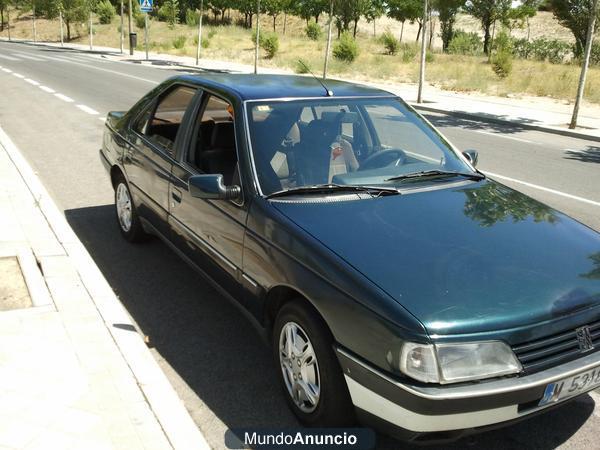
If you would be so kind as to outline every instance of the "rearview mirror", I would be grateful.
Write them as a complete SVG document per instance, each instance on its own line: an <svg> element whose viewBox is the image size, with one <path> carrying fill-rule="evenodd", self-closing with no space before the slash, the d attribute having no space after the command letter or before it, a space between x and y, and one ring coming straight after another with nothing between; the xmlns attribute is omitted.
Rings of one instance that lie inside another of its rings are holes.
<svg viewBox="0 0 600 450"><path fill-rule="evenodd" d="M239 198L241 194L241 190L240 186L225 186L223 182L223 176L220 174L210 174L208 175L195 175L190 177L188 181L188 189L192 197L206 199L213 199L234 200Z"/></svg>
<svg viewBox="0 0 600 450"><path fill-rule="evenodd" d="M478 154L477 150L470 149L468 150L467 150L462 153L469 161L474 167L477 165L478 159Z"/></svg>

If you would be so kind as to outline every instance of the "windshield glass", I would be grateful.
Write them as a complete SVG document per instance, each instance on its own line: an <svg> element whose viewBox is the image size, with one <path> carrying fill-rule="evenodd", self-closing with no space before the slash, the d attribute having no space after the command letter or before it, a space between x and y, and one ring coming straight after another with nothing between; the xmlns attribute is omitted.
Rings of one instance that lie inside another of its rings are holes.
<svg viewBox="0 0 600 450"><path fill-rule="evenodd" d="M367 98L345 99L325 98L308 100L253 102L248 104L248 119L252 150L261 190L266 194L297 187L331 183L343 185L371 186L378 185L393 187L398 182L388 179L408 174L432 170L473 173L472 169L457 155L437 132L416 114L410 111L402 101L396 98Z"/></svg>

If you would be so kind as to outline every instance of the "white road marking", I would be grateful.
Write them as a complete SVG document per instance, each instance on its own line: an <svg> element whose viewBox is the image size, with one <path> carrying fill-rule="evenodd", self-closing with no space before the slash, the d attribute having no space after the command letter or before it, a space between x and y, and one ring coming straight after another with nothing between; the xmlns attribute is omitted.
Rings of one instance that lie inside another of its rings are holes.
<svg viewBox="0 0 600 450"><path fill-rule="evenodd" d="M37 57L31 56L27 54L23 53L13 53L12 55L16 57L34 61L41 62L45 61L44 59Z"/></svg>
<svg viewBox="0 0 600 450"><path fill-rule="evenodd" d="M25 81L35 86L39 86L41 84L36 81L28 78L25 78Z"/></svg>
<svg viewBox="0 0 600 450"><path fill-rule="evenodd" d="M71 98L59 93L55 93L54 95L58 98L66 102L71 103L75 101L72 99Z"/></svg>
<svg viewBox="0 0 600 450"><path fill-rule="evenodd" d="M510 139L521 142L533 144L537 144L536 142L524 139L511 136L506 136L508 135L498 133L485 131L481 130L473 130L476 132L482 134L503 138Z"/></svg>
<svg viewBox="0 0 600 450"><path fill-rule="evenodd" d="M104 123L106 121L106 117L99 117L98 119Z"/></svg>
<svg viewBox="0 0 600 450"><path fill-rule="evenodd" d="M91 115L98 115L99 113L93 109L88 107L88 106L81 104L77 104L76 107L85 112Z"/></svg>
<svg viewBox="0 0 600 450"><path fill-rule="evenodd" d="M595 416L600 417L600 394L597 393L593 391L592 391L588 393L593 400L594 400L595 404L594 412L593 412Z"/></svg>
<svg viewBox="0 0 600 450"><path fill-rule="evenodd" d="M600 202L595 201L581 197L566 193L527 182L515 179L501 175L486 171L484 172L492 178L497 178L526 186L535 189L554 194L560 196L596 206L600 207Z"/></svg>
<svg viewBox="0 0 600 450"><path fill-rule="evenodd" d="M3 71L7 73L12 73L12 70L7 68L2 68Z"/></svg>
<svg viewBox="0 0 600 450"><path fill-rule="evenodd" d="M40 85L39 88L44 91L48 93L55 93L55 90L52 89L43 85Z"/></svg>
<svg viewBox="0 0 600 450"><path fill-rule="evenodd" d="M0 54L0 59L3 59L11 61L19 61L19 59L14 57L2 54Z"/></svg>
<svg viewBox="0 0 600 450"><path fill-rule="evenodd" d="M16 77L21 78L21 79L25 78L25 76L15 72L11 73Z"/></svg>

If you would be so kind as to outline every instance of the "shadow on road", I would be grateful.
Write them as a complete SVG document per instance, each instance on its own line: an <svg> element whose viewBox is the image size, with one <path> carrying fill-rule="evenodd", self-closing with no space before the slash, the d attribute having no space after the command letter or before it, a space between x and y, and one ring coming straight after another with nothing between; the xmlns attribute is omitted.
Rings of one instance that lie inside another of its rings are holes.
<svg viewBox="0 0 600 450"><path fill-rule="evenodd" d="M592 146L587 146L587 148L583 150L579 151L572 150L568 150L564 153L566 154L565 159L578 160L576 161L595 163L600 163L600 147Z"/></svg>
<svg viewBox="0 0 600 450"><path fill-rule="evenodd" d="M504 116L497 115L493 115L482 113L474 113L483 117L489 117L490 121L475 121L471 119L460 117L450 114L443 115L436 113L432 113L425 111L420 111L435 127L458 127L467 130L483 130L495 132L501 134L513 134L530 130L526 126L522 126L518 123L498 122L492 122L496 119L502 119ZM526 118L519 118L518 121L525 124L535 124L537 121Z"/></svg>
<svg viewBox="0 0 600 450"><path fill-rule="evenodd" d="M286 404L275 378L269 350L254 327L237 308L224 298L162 243L156 239L141 245L130 245L123 240L116 225L112 204L64 211L67 220L144 334L149 336L151 344L164 360L159 363L166 369L165 362L175 371L185 384L175 381L174 385L197 423L202 422L205 433L211 425L203 415L207 406L228 427L268 426L289 428L299 425ZM568 440L586 421L593 412L594 404L590 397L585 397L555 410L508 428L466 438L454 444L428 448L460 449L465 447L490 449L523 448L553 448ZM384 436L378 436L379 449L395 449L412 447ZM200 405L195 396L199 397L206 406Z"/></svg>

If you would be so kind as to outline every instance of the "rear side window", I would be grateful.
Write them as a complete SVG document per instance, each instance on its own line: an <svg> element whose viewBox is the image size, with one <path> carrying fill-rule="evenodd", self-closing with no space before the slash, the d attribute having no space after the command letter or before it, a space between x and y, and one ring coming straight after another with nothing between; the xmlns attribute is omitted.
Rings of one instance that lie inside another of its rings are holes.
<svg viewBox="0 0 600 450"><path fill-rule="evenodd" d="M136 130L142 134L146 135L149 139L163 148L172 156L174 144L176 140L184 115L196 93L196 89L186 86L177 86L161 97L152 114L152 108L141 115L140 120L135 126Z"/></svg>

